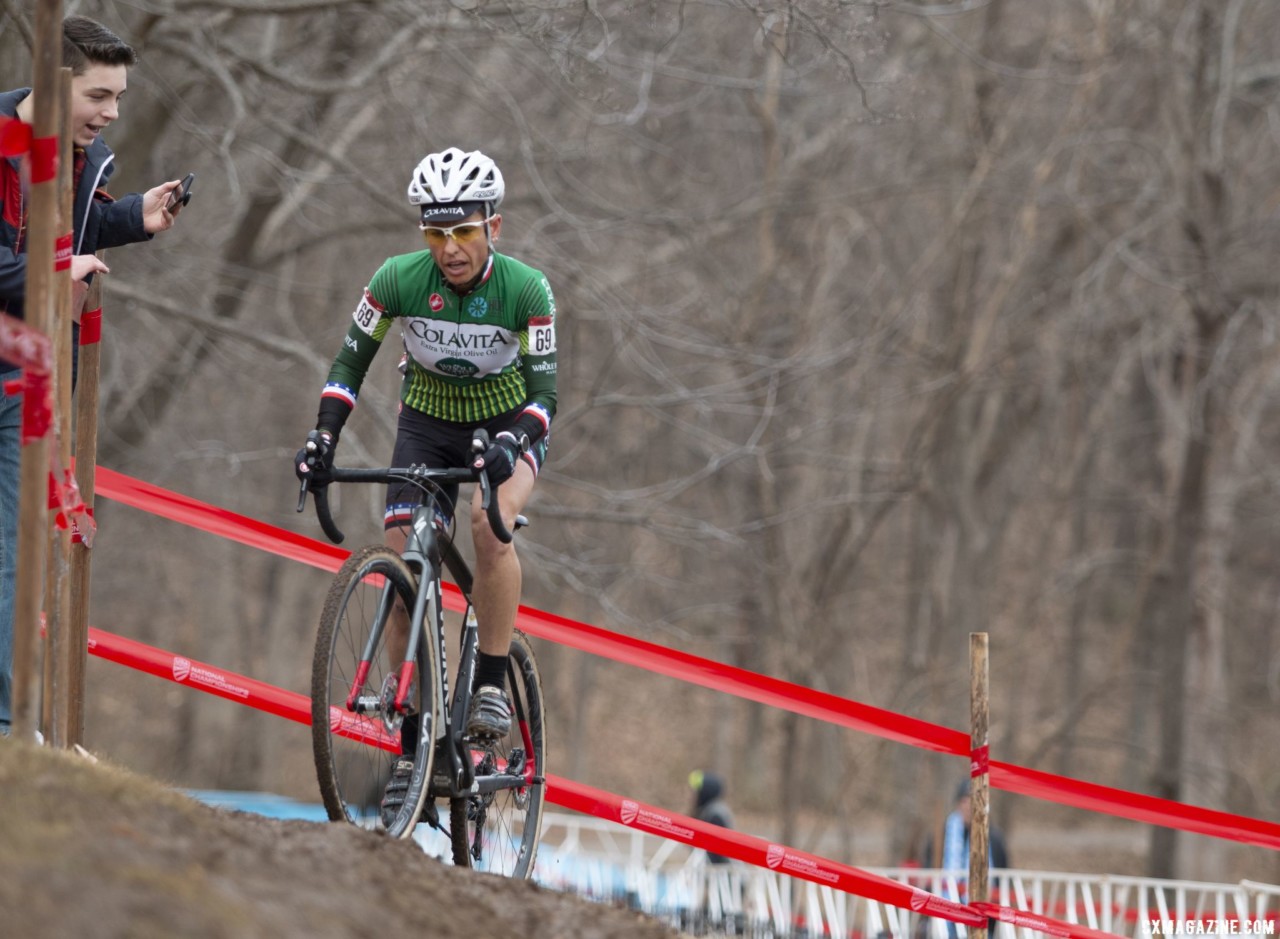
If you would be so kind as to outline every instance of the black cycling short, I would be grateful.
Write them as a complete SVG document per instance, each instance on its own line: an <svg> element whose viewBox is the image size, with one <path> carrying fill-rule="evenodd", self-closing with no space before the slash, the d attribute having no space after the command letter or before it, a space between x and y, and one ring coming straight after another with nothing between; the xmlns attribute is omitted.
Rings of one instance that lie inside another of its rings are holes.
<svg viewBox="0 0 1280 939"><path fill-rule="evenodd" d="M485 429L491 438L501 431L510 430L524 409L518 408L477 425L441 420L401 404L396 437L391 464L396 467L424 464L435 467L466 467L474 457L471 450L473 431L478 427ZM393 481L387 488L384 528L389 529L408 525L415 507L422 502L422 491L415 485ZM441 502L441 522L447 525L451 522L458 495L458 484L452 483L440 486L445 497ZM536 476L545 458L549 442L549 433L543 435L523 457L533 470Z"/></svg>

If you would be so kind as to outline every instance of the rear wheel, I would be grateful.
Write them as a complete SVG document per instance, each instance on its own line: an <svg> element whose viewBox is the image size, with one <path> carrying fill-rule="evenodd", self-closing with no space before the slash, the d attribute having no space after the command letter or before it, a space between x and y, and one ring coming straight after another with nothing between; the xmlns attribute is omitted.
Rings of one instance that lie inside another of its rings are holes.
<svg viewBox="0 0 1280 939"><path fill-rule="evenodd" d="M539 838L545 797L544 770L545 751L543 695L536 664L527 636L518 631L514 633L509 657L507 690L513 706L512 729L504 739L471 748L478 792L450 801L450 831L455 864L524 880L532 876Z"/></svg>
<svg viewBox="0 0 1280 939"><path fill-rule="evenodd" d="M394 708L401 662L389 660L387 620L396 598L412 610L417 578L397 553L375 544L352 554L337 573L327 596L316 641L312 672L312 730L313 754L322 798L330 819L376 828L380 823L380 803L395 759L399 755L401 730L407 716ZM411 727L425 721L429 732L435 726L436 670L432 643L423 640L419 645L415 673L405 703ZM394 837L408 837L414 826L426 786L410 789L410 796L386 831ZM428 780L432 746L419 747L419 758L428 765L415 768L415 781ZM365 668L362 659L370 647L372 651Z"/></svg>

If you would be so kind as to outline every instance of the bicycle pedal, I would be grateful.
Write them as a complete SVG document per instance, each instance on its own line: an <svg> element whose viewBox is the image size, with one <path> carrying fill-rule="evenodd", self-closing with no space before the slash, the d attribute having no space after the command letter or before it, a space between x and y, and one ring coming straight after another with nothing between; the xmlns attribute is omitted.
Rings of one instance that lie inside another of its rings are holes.
<svg viewBox="0 0 1280 939"><path fill-rule="evenodd" d="M363 714L372 713L376 713L381 711L381 700L379 696L375 695L361 695L356 698L355 703L355 713Z"/></svg>

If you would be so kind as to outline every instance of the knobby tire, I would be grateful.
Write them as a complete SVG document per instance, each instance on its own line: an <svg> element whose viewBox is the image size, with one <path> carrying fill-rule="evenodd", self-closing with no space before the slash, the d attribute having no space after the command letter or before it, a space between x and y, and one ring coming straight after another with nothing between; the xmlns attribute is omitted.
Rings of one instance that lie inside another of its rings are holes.
<svg viewBox="0 0 1280 939"><path fill-rule="evenodd" d="M357 715L347 709L347 699L363 651L374 628L381 632L368 676L363 686L364 693L378 697L384 688L394 687L394 676L400 663L388 663L385 630L379 616L384 583L390 583L408 610L413 608L417 578L398 555L381 545L370 545L352 554L335 576L326 598L316 641L312 671L312 738L315 763L322 799L330 819L370 827L378 826L381 800L396 755L397 726L386 727L380 713ZM424 637L419 645L415 680L409 701L429 727L436 726L437 671L433 644ZM426 796L425 784L416 800L404 805L387 831L393 838L409 837ZM429 764L422 768L422 778L429 780L432 746L420 747L418 757Z"/></svg>

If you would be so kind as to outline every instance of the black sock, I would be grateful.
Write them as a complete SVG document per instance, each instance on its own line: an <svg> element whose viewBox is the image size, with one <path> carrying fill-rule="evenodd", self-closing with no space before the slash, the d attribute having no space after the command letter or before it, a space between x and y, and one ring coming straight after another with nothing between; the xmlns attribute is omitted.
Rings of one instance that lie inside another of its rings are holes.
<svg viewBox="0 0 1280 939"><path fill-rule="evenodd" d="M473 690L485 685L492 685L505 690L507 657L490 655L483 652L478 652L478 656L473 686Z"/></svg>

